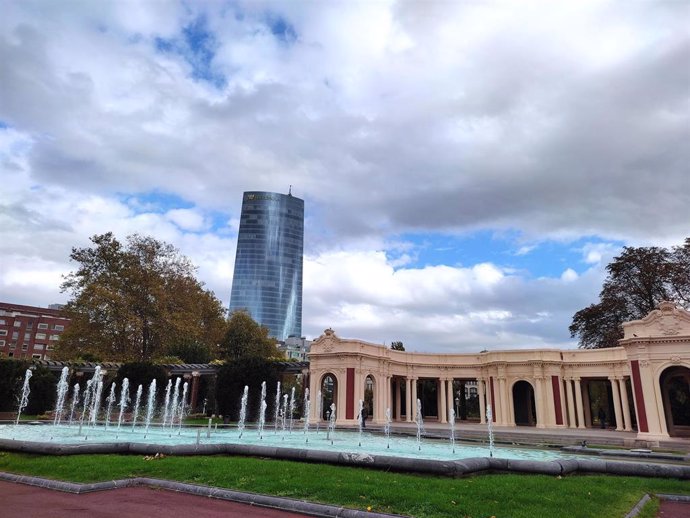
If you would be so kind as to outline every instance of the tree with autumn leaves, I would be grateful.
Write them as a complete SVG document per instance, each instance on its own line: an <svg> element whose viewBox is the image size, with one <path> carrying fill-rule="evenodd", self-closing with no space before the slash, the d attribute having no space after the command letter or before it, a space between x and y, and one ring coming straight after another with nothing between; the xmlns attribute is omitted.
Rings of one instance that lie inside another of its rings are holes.
<svg viewBox="0 0 690 518"><path fill-rule="evenodd" d="M659 303L666 300L671 301L685 308L690 308L690 238L686 238L684 244L669 249L661 247L624 247L622 253L607 266L608 275L601 290L599 302L576 312L569 330L572 337L579 337L580 347L586 349L614 347L623 336L623 322L642 318L657 307Z"/></svg>
<svg viewBox="0 0 690 518"><path fill-rule="evenodd" d="M61 290L72 295L64 311L71 320L71 326L62 335L54 354L59 359L91 358L103 361L148 361L167 355L181 344L193 343L208 350L211 356L216 357L215 349L227 331L225 313L220 301L195 278L195 266L173 246L151 237L131 234L123 244L110 232L90 238L94 246L72 249L71 258L79 267L65 277Z"/></svg>

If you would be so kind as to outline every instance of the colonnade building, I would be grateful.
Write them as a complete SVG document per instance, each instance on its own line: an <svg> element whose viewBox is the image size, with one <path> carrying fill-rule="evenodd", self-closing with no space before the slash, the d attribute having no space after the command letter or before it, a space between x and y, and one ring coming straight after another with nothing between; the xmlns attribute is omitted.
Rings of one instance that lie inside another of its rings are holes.
<svg viewBox="0 0 690 518"><path fill-rule="evenodd" d="M547 349L494 351L462 354L428 354L398 351L357 340L341 339L330 328L311 345L308 385L312 394L322 393L322 415L312 414L312 422L326 418L331 404L336 404L336 425L356 425L359 413L359 400L363 401L373 424L385 424L389 411L393 422L414 422L419 411L426 422L447 423L449 418L486 423L488 404L492 410L492 420L496 425L509 427L524 426L552 429L603 427L636 433L636 439L652 441L675 436L690 437L690 313L664 301L644 319L624 323L624 337L615 348L588 350Z"/></svg>

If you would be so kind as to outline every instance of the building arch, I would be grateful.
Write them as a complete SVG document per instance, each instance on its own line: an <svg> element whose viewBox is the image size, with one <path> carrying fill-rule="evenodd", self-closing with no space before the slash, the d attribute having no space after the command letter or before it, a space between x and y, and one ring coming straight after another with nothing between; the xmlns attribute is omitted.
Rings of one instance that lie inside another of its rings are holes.
<svg viewBox="0 0 690 518"><path fill-rule="evenodd" d="M523 380L518 380L513 385L511 390L513 405L513 409L515 424L519 426L537 426L537 419L535 395L535 391L533 386L529 381Z"/></svg>
<svg viewBox="0 0 690 518"><path fill-rule="evenodd" d="M338 394L338 378L333 372L326 372L320 377L318 386L321 393L321 411L318 418L322 420L327 420L329 416L331 405L335 404L337 408ZM336 407L336 412L338 411Z"/></svg>
<svg viewBox="0 0 690 518"><path fill-rule="evenodd" d="M669 366L660 373L659 380L659 385L661 392L666 427L669 435L679 437L690 437L690 368L683 365Z"/></svg>
<svg viewBox="0 0 690 518"><path fill-rule="evenodd" d="M363 395L364 407L369 419L379 419L376 411L377 407L378 390L376 377L372 373L368 373L364 378Z"/></svg>

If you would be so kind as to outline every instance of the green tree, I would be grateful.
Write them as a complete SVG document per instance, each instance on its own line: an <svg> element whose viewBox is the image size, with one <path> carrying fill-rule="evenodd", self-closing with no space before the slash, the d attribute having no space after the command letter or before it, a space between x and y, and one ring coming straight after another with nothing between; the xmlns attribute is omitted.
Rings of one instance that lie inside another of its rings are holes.
<svg viewBox="0 0 690 518"><path fill-rule="evenodd" d="M167 355L177 357L185 363L196 364L202 364L210 362L212 358L210 346L208 345L193 339L180 339L167 348Z"/></svg>
<svg viewBox="0 0 690 518"><path fill-rule="evenodd" d="M171 245L152 238L136 235L129 236L125 244L120 243L111 233L91 237L94 246L85 248L73 248L70 258L79 264L78 270L67 275L61 287L63 292L69 292L72 296L65 309L72 322L67 331L62 335L55 352L56 359L68 359L93 355L107 361L146 361L166 354L166 347L181 340L194 340L213 348L222 336L225 329L224 311L219 300L194 277L195 267Z"/></svg>
<svg viewBox="0 0 690 518"><path fill-rule="evenodd" d="M576 312L569 328L572 337L579 337L580 347L585 349L615 347L623 336L622 324L627 321L642 318L657 307L661 301L668 300L687 306L690 301L690 237L684 245L670 250L658 247L625 247L620 255L606 267L608 274L600 294L600 301Z"/></svg>
<svg viewBox="0 0 690 518"><path fill-rule="evenodd" d="M30 362L11 359L0 359L0 395L0 411L17 411L18 404L26 371L29 368Z"/></svg>
<svg viewBox="0 0 690 518"><path fill-rule="evenodd" d="M395 341L391 343L391 350L401 351L405 351L405 349L404 345L402 341Z"/></svg>
<svg viewBox="0 0 690 518"><path fill-rule="evenodd" d="M232 313L228 321L226 334L220 344L220 354L222 358L230 361L248 358L276 358L280 357L275 340L268 335L269 329L260 325L252 319L248 312L240 310Z"/></svg>

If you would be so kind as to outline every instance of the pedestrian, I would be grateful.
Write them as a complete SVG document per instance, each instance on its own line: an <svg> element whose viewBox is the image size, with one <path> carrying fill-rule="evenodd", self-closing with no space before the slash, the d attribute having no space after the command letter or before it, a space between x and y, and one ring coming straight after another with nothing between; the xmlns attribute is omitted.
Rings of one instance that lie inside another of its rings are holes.
<svg viewBox="0 0 690 518"><path fill-rule="evenodd" d="M598 416L600 424L601 429L604 429L605 427L606 418L606 414L603 408L604 407L600 407L598 414Z"/></svg>

